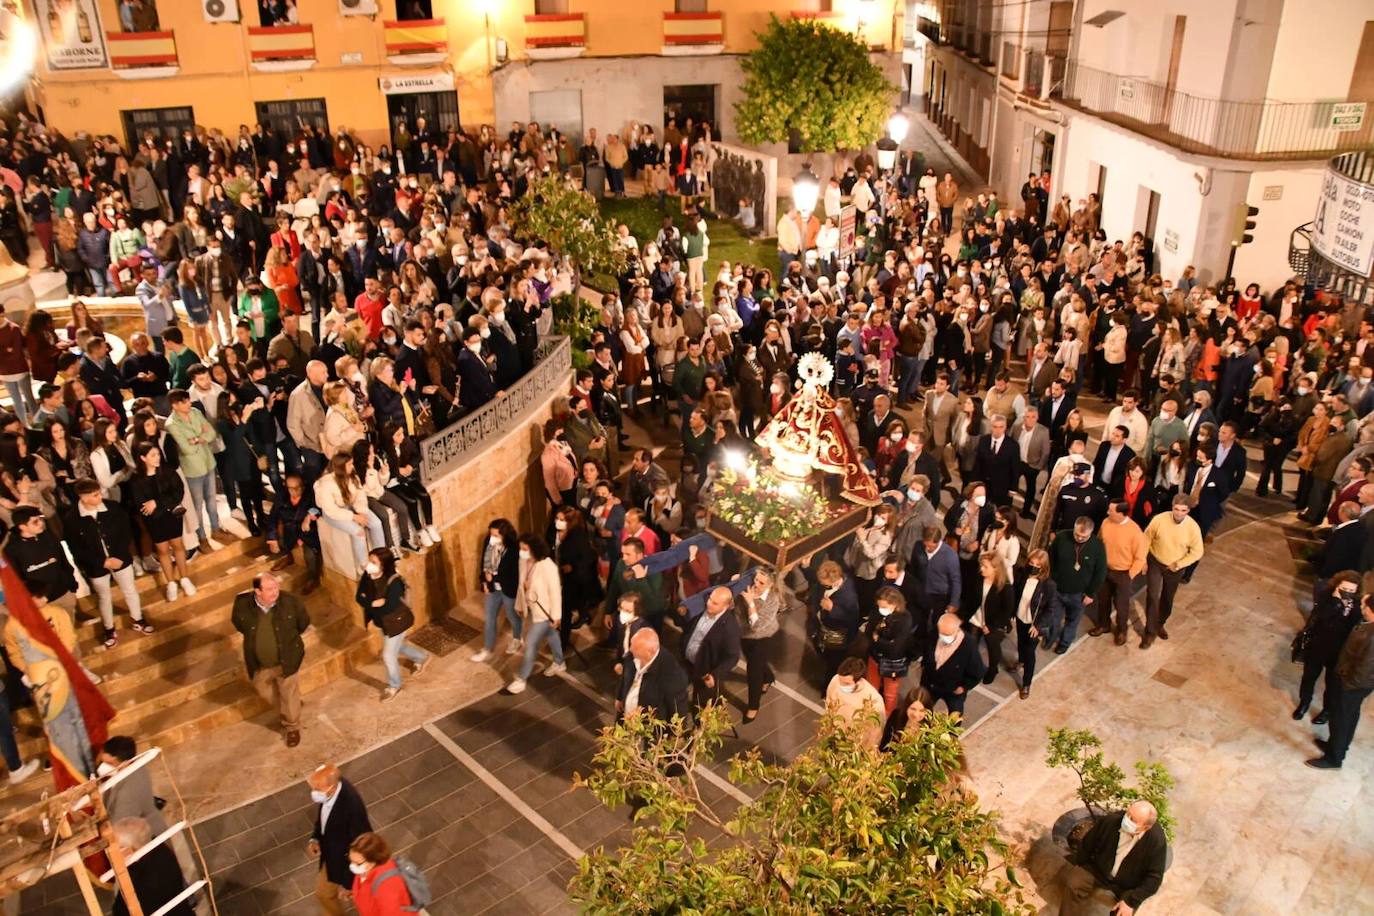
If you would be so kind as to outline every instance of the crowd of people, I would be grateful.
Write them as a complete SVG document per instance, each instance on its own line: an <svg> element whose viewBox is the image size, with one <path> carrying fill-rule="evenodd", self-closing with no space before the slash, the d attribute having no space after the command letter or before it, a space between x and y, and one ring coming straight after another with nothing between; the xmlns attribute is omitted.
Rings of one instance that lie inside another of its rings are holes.
<svg viewBox="0 0 1374 916"><path fill-rule="evenodd" d="M653 240L619 232L632 256L588 341L588 359L543 430L542 475L551 511L547 530L524 532L493 518L477 554L486 621L480 663L496 655L503 616L511 630L504 652L522 656L508 692L522 692L547 644L546 674L561 674L574 629L590 626L613 657L617 710L667 716L722 698L733 669L745 665L749 723L774 681L769 647L787 613L804 615L828 706L842 716L877 711L863 738L876 751L939 705L961 714L971 691L1005 677L1028 700L1040 649L1063 654L1082 628L1127 646L1137 588L1144 587L1140 650L1169 639L1170 615L1255 459L1258 497L1288 498L1321 539L1315 609L1293 648L1304 669L1296 718L1303 718L1324 673L1322 769L1340 767L1374 678L1374 606L1366 578L1374 550L1374 326L1361 305L1291 282L1276 290L1157 273L1150 239L1107 240L1094 199L1048 207L1048 175L1027 183L1018 209L987 193L967 199L956 223L957 183L908 165L887 177L866 154L838 158L825 195L860 208L858 256L844 261L820 246L832 225L795 210L781 217L779 265L725 264L706 276L705 213L691 194ZM148 322L117 366L99 322L76 300L64 335L42 309L0 327L0 372L14 406L0 421L0 512L11 529L4 551L40 599L60 603L75 593L77 570L99 597L108 646L114 643L110 578L119 586L138 632L152 632L132 583L139 572L163 576L168 597L195 593L186 548L214 549L219 492L287 566L298 543L319 580L319 523L345 532L354 548L363 618L384 630L389 697L401 687L400 657L423 669L428 657L408 643L396 555L437 542L429 498L418 478L419 437L492 400L529 368L565 265L537 239L512 238L507 208L539 174L572 166L567 140L534 124L443 135L418 120L395 150L310 130L283 137L261 124L230 139L199 128L123 151L113 138L66 137L24 118L9 133L0 201L40 243L74 295L130 291ZM835 415L882 496L855 535L787 570L760 569L705 531L721 471L756 454L755 438L797 393L797 360L817 352L834 365ZM702 164L710 128L667 126L675 142L659 146L648 127L582 144L575 161L605 166L617 195L628 177L652 195L661 161L680 176ZM289 628L309 626L292 611L268 629L251 612L280 606L273 579L234 610L249 632L278 634L244 650L255 684L279 704L289 744L299 739ZM386 844L355 849L354 864L387 868ZM665 448L626 447L631 417ZM55 532L92 532L68 561ZM1106 422L1090 444L1088 403ZM1297 480L1284 490L1285 464L1296 457ZM352 884L336 862L327 880Z"/></svg>

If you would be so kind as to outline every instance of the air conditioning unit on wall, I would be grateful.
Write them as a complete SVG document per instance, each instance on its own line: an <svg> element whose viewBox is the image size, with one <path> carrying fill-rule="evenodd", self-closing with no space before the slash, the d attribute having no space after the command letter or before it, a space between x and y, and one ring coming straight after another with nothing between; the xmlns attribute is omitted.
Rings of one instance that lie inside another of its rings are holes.
<svg viewBox="0 0 1374 916"><path fill-rule="evenodd" d="M238 23L240 19L240 14L238 6L238 0L201 0L204 18L208 22Z"/></svg>

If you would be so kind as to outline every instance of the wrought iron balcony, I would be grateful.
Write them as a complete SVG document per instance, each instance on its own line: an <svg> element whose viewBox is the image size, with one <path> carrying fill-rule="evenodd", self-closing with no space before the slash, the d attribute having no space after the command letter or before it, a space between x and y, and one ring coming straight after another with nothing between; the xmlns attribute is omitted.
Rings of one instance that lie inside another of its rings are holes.
<svg viewBox="0 0 1374 916"><path fill-rule="evenodd" d="M1309 101L1305 102L1223 100L1181 92L1156 81L1109 72L1068 61L1063 81L1051 86L1051 96L1069 106L1129 128L1188 152L1227 158L1259 160L1316 159L1367 146L1374 142L1374 111L1366 111L1364 102Z"/></svg>

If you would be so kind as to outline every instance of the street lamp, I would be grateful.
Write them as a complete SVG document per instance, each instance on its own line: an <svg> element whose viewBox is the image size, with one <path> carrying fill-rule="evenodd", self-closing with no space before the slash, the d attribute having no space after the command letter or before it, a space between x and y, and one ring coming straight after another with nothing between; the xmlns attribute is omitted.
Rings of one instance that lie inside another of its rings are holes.
<svg viewBox="0 0 1374 916"><path fill-rule="evenodd" d="M888 120L887 125L888 135L900 146L909 132L910 124L909 120L905 114L900 111L896 111Z"/></svg>
<svg viewBox="0 0 1374 916"><path fill-rule="evenodd" d="M877 164L881 172L888 172L894 167L899 146L898 142L891 137L886 136L877 141Z"/></svg>
<svg viewBox="0 0 1374 916"><path fill-rule="evenodd" d="M820 191L819 180L810 170L809 166L805 166L802 172L794 178L792 186L792 197L795 208L801 213L804 219L814 212Z"/></svg>

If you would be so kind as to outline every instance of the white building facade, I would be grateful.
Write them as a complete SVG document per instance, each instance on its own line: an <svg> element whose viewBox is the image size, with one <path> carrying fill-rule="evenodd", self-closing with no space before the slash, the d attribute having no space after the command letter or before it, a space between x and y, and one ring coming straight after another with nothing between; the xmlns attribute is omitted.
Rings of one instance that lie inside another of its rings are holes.
<svg viewBox="0 0 1374 916"><path fill-rule="evenodd" d="M1288 251L1294 230L1313 219L1326 163L1333 154L1374 144L1374 0L1033 0L1017 4L991 0L952 0L908 6L907 17L918 25L907 37L925 64L923 90L933 119L965 154L1004 199L1016 203L1028 173L1051 172L1051 203L1068 194L1074 202L1094 192L1102 199L1102 226L1111 240L1141 231L1154 242L1156 270L1171 279L1192 263L1206 283L1221 280L1234 253L1233 274L1240 283L1258 282L1266 291L1292 277ZM1251 242L1233 250L1236 227L1246 205L1258 208ZM934 27L920 28L921 9Z"/></svg>

